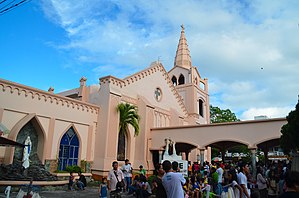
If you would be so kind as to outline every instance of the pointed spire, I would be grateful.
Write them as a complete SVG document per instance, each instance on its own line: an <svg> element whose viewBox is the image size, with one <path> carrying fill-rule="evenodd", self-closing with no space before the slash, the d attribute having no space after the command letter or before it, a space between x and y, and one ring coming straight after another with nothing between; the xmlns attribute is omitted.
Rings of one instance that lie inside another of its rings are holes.
<svg viewBox="0 0 299 198"><path fill-rule="evenodd" d="M192 65L190 53L187 42L185 35L185 31L184 25L181 25L181 29L182 28L179 42L178 47L176 52L175 63L174 61L174 66L180 66L185 68L190 69Z"/></svg>

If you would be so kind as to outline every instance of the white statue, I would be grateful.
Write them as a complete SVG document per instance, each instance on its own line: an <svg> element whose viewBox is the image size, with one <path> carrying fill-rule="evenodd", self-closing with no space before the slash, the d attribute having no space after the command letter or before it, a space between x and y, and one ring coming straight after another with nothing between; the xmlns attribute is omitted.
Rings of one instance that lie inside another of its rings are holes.
<svg viewBox="0 0 299 198"><path fill-rule="evenodd" d="M168 138L165 139L166 146L165 150L164 155L169 155L169 145L171 142L172 141Z"/></svg>
<svg viewBox="0 0 299 198"><path fill-rule="evenodd" d="M5 192L6 198L10 198L10 196L11 186L7 186L5 190Z"/></svg>
<svg viewBox="0 0 299 198"><path fill-rule="evenodd" d="M23 164L22 164L25 169L27 169L29 166L29 157L31 149L32 143L29 136L28 136L24 144L25 146L23 152L23 161L22 159Z"/></svg>
<svg viewBox="0 0 299 198"><path fill-rule="evenodd" d="M177 155L175 145L175 141L171 141L171 142L173 149L173 155L176 156Z"/></svg>

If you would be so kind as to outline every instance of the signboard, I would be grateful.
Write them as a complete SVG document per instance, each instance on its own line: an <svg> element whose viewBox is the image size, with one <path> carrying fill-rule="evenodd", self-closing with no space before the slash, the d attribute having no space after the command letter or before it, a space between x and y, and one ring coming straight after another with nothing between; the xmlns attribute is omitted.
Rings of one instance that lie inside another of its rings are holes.
<svg viewBox="0 0 299 198"><path fill-rule="evenodd" d="M182 173L184 177L188 177L188 161L184 160L168 160L172 163L173 161L177 161L178 163L178 168L180 169L180 173ZM164 161L163 159L162 163Z"/></svg>

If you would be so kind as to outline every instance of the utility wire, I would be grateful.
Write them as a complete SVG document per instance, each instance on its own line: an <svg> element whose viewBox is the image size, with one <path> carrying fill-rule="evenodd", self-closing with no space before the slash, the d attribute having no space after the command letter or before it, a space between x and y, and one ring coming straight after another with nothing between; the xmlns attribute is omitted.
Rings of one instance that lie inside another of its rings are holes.
<svg viewBox="0 0 299 198"><path fill-rule="evenodd" d="M2 0L0 3L1 4L5 2L7 0Z"/></svg>
<svg viewBox="0 0 299 198"><path fill-rule="evenodd" d="M7 6L6 4L4 7L0 8L0 15L2 15L18 7L19 6L23 5L23 4L28 2L32 0L23 0L15 4L10 6L11 7L6 8ZM13 0L13 1L8 4L10 4L16 0Z"/></svg>
<svg viewBox="0 0 299 198"><path fill-rule="evenodd" d="M1 4L3 4L1 8L0 7L0 12L2 10L10 4L16 0L10 1L12 0L6 1L8 0L2 0L0 3Z"/></svg>
<svg viewBox="0 0 299 198"><path fill-rule="evenodd" d="M16 1L17 0L12 0L12 1L8 3L2 7L0 8L1 12L3 10L5 10L5 8L6 8L10 5Z"/></svg>

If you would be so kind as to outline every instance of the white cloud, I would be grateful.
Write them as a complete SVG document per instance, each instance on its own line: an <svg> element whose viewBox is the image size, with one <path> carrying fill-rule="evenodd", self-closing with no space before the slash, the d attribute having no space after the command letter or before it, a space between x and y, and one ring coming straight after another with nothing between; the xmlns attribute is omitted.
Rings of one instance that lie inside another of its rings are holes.
<svg viewBox="0 0 299 198"><path fill-rule="evenodd" d="M294 107L269 107L267 108L251 108L242 113L240 117L241 120L250 120L254 119L255 116L266 116L269 118L277 118L286 117L290 111L294 109Z"/></svg>
<svg viewBox="0 0 299 198"><path fill-rule="evenodd" d="M158 1L112 1L104 0L99 2L95 0L77 1L65 1L54 0L50 1L43 1L43 9L48 19L65 29L69 43L56 43L60 50L68 51L72 56L74 62L83 64L90 63L98 66L92 72L99 77L110 74L120 78L144 68L159 58L168 70L172 67L179 36L179 25L184 23L186 28L186 34L191 53L193 65L197 65L202 77L209 77L211 101L213 105L232 109L245 118L249 117L260 109L266 110L276 115L274 110L295 105L299 91L299 61L298 57L299 45L298 11L299 1L292 0L286 1L260 0L246 1L224 1L220 0L211 2L207 0L199 1L162 0Z"/></svg>

